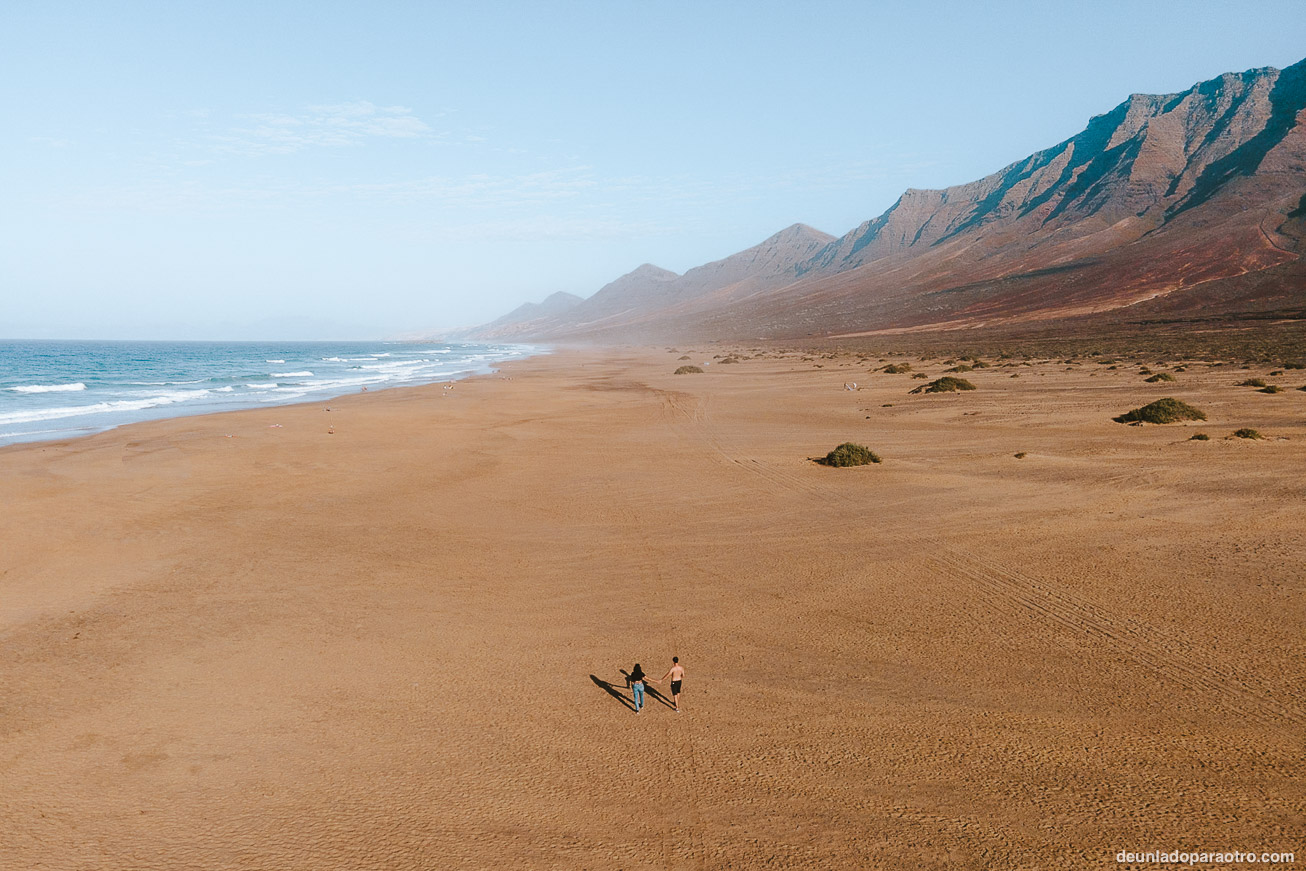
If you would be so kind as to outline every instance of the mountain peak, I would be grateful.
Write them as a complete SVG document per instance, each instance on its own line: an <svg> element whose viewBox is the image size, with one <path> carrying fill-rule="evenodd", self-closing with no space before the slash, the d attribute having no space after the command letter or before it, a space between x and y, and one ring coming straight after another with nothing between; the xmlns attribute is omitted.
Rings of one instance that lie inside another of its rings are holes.
<svg viewBox="0 0 1306 871"><path fill-rule="evenodd" d="M795 223L765 239L762 245L792 242L798 240L816 239L822 240L823 244L833 240L833 236L803 223Z"/></svg>
<svg viewBox="0 0 1306 871"><path fill-rule="evenodd" d="M619 279L632 278L658 280L672 280L679 277L677 273L657 266L650 263L644 263L627 273Z"/></svg>

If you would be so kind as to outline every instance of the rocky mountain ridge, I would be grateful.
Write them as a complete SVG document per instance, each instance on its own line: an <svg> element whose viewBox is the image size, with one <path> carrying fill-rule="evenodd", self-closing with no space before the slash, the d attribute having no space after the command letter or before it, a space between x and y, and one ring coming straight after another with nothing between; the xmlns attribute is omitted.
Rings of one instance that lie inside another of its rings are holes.
<svg viewBox="0 0 1306 871"><path fill-rule="evenodd" d="M1279 306L1306 308L1306 294L1299 280L1306 196L1306 70L1306 60L1283 70L1265 68L1223 75L1174 95L1133 95L1070 138L974 182L941 190L907 190L889 210L838 238L797 224L744 251L679 275L645 265L568 309L534 318L524 336L546 340L657 340L834 335L924 329L951 329L1157 310L1196 315Z"/></svg>

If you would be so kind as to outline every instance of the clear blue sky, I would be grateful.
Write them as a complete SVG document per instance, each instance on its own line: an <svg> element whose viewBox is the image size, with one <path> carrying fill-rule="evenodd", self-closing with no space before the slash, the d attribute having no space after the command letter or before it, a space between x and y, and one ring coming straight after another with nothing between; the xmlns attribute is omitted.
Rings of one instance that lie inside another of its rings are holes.
<svg viewBox="0 0 1306 871"><path fill-rule="evenodd" d="M1171 93L1227 71L1292 64L1306 55L1306 2L951 3L795 2L392 3L256 2L72 3L8 0L0 6L0 337L377 337L480 322L562 289L584 296L646 260L677 272L740 250L799 220L839 236L888 207L904 189L965 183L1070 136L1134 92Z"/></svg>

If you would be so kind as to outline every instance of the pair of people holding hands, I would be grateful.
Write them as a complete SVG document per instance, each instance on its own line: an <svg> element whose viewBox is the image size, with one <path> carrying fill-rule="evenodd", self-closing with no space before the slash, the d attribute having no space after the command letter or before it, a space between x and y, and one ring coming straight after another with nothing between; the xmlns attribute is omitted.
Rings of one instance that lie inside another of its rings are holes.
<svg viewBox="0 0 1306 871"><path fill-rule="evenodd" d="M670 688L676 713L680 712L678 701L682 686L684 669L679 663L678 656L673 656L672 665L662 679L647 678L638 662L636 663L627 677L627 685L632 691L637 715L641 712L644 702L645 680L659 684L670 677Z"/></svg>

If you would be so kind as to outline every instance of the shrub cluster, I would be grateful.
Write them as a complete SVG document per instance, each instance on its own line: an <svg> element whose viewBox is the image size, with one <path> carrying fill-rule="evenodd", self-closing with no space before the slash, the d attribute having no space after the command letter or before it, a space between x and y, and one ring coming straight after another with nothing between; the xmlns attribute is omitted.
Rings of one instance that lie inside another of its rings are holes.
<svg viewBox="0 0 1306 871"><path fill-rule="evenodd" d="M1173 398L1168 397L1160 399L1116 417L1112 420L1121 423L1142 422L1164 424L1187 420L1206 420L1205 413L1189 404Z"/></svg>
<svg viewBox="0 0 1306 871"><path fill-rule="evenodd" d="M676 369L673 374L677 375L690 374L700 374L704 371L700 367L692 365L683 365Z"/></svg>
<svg viewBox="0 0 1306 871"><path fill-rule="evenodd" d="M1267 386L1266 382L1262 379L1258 378L1249 378L1239 383L1237 386L1247 387L1262 388Z"/></svg>
<svg viewBox="0 0 1306 871"><path fill-rule="evenodd" d="M899 364L890 364L880 368L881 370L887 374L901 374L909 372L912 368L910 363L901 363Z"/></svg>
<svg viewBox="0 0 1306 871"><path fill-rule="evenodd" d="M845 467L881 463L881 458L865 446L852 443L843 443L828 453L825 457L816 460L819 464L835 467Z"/></svg>
<svg viewBox="0 0 1306 871"><path fill-rule="evenodd" d="M1257 429L1249 428L1241 428L1232 433L1233 437L1245 439L1259 440L1264 438Z"/></svg>
<svg viewBox="0 0 1306 871"><path fill-rule="evenodd" d="M913 394L924 393L935 393L972 390L976 389L972 383L965 379L948 376L945 376L913 390L909 392Z"/></svg>
<svg viewBox="0 0 1306 871"><path fill-rule="evenodd" d="M1160 372L1162 373L1157 373L1145 379L1146 383L1170 382L1174 382L1176 379L1170 373Z"/></svg>

